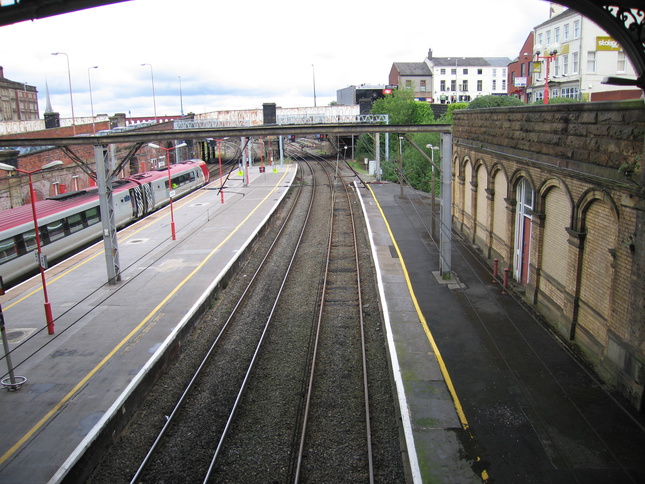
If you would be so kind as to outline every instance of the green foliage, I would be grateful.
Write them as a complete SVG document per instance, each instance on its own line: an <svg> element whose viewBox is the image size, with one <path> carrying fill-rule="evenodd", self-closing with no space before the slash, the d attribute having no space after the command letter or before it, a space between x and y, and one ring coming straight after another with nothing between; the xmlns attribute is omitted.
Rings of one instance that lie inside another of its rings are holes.
<svg viewBox="0 0 645 484"><path fill-rule="evenodd" d="M453 124L453 112L456 110L465 109L468 107L468 103L452 103L448 105L447 112L438 120L438 124Z"/></svg>
<svg viewBox="0 0 645 484"><path fill-rule="evenodd" d="M434 124L434 114L429 104L424 102L419 102L414 100L414 95L412 91L403 89L404 90L394 90L392 94L388 95L384 98L378 99L374 102L371 112L373 114L389 114L389 125L431 124Z"/></svg>
<svg viewBox="0 0 645 484"><path fill-rule="evenodd" d="M575 99L564 97L550 97L549 100L549 104L558 104L573 103L577 103L581 101ZM543 104L543 100L538 100L533 103L534 104L539 105Z"/></svg>
<svg viewBox="0 0 645 484"><path fill-rule="evenodd" d="M503 96L487 95L485 96L479 96L472 101L468 105L468 109L474 109L487 108L507 106L521 106L525 104L518 99L514 97L510 96Z"/></svg>

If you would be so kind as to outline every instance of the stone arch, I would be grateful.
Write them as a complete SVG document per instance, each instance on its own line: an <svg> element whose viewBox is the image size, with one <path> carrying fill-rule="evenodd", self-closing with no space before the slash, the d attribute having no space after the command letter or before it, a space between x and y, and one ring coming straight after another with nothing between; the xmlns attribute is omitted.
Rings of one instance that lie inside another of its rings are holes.
<svg viewBox="0 0 645 484"><path fill-rule="evenodd" d="M606 348L612 307L614 279L614 266L618 236L618 225L619 215L612 197L608 193L595 189L589 189L581 197L576 209L576 214L581 234L581 257L578 278L579 279L576 330L573 336L577 339L584 339L585 346Z"/></svg>
<svg viewBox="0 0 645 484"><path fill-rule="evenodd" d="M599 188L590 188L581 195L576 205L574 214L573 223L574 229L580 232L584 232L588 207L594 202L599 200L608 204L615 216L617 221L619 218L619 211L616 203L609 193Z"/></svg>
<svg viewBox="0 0 645 484"><path fill-rule="evenodd" d="M503 261L508 265L512 259L511 229L514 210L507 202L509 198L509 177L503 165L496 163L491 169L489 175L491 179L491 195L493 199L492 207L491 238L491 257L495 257L500 256Z"/></svg>
<svg viewBox="0 0 645 484"><path fill-rule="evenodd" d="M574 202L568 186L560 178L552 177L544 181L540 187L536 199L535 210L541 217L538 229L538 242L535 256L540 275L538 285L537 297L545 297L562 311L567 303L567 289L573 282L568 280L570 261L575 260L570 252L574 250L569 243L569 231L572 225Z"/></svg>
<svg viewBox="0 0 645 484"><path fill-rule="evenodd" d="M473 184L474 168L473 163L470 157L466 155L463 162L463 177L462 181L463 193L462 192L463 202L462 204L463 210L462 231L464 229L472 235L474 232L474 225L475 217L474 208Z"/></svg>
<svg viewBox="0 0 645 484"><path fill-rule="evenodd" d="M489 199L488 195L490 192L490 178L488 168L480 157L475 163L474 168L473 182L474 194L474 220L473 224L474 230L472 241L483 247L489 245L489 237L491 229L491 210L489 210Z"/></svg>

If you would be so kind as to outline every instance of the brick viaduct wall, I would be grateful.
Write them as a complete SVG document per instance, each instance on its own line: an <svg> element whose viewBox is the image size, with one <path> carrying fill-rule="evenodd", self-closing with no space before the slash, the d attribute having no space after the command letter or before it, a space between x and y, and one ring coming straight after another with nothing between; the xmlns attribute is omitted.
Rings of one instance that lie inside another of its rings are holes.
<svg viewBox="0 0 645 484"><path fill-rule="evenodd" d="M645 105L640 101L588 103L454 111L453 133L453 226L480 247L491 264L496 257L501 268L508 267L526 301L538 309L563 337L572 341L584 351L603 378L622 392L639 408L643 407L645 372L645 310L643 303L645 288L645 242L643 238L645 219L645 196L643 166L645 131ZM642 168L629 176L624 170L636 161Z"/></svg>

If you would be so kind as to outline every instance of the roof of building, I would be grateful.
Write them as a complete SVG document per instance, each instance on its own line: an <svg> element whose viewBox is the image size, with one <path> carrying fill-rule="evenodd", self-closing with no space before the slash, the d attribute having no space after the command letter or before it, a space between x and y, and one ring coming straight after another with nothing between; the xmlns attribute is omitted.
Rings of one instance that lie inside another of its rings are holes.
<svg viewBox="0 0 645 484"><path fill-rule="evenodd" d="M428 66L423 62L394 62L393 64L401 76L432 76L432 73Z"/></svg>
<svg viewBox="0 0 645 484"><path fill-rule="evenodd" d="M437 67L453 67L456 65L460 67L505 67L511 62L511 58L503 57L434 57L430 61Z"/></svg>

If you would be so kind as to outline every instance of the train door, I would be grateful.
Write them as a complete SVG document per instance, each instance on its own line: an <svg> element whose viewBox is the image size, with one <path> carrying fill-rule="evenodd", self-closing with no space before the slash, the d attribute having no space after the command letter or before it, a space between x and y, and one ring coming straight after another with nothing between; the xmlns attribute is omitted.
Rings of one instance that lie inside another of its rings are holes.
<svg viewBox="0 0 645 484"><path fill-rule="evenodd" d="M137 186L130 189L130 196L132 208L132 214L135 219L139 218L145 214L145 209L143 196L141 186Z"/></svg>
<svg viewBox="0 0 645 484"><path fill-rule="evenodd" d="M530 275L529 271L530 263L532 213L534 201L534 196L532 188L527 179L523 178L518 185L516 193L516 199L517 203L516 208L515 238L514 257L514 277L524 285L528 284Z"/></svg>

